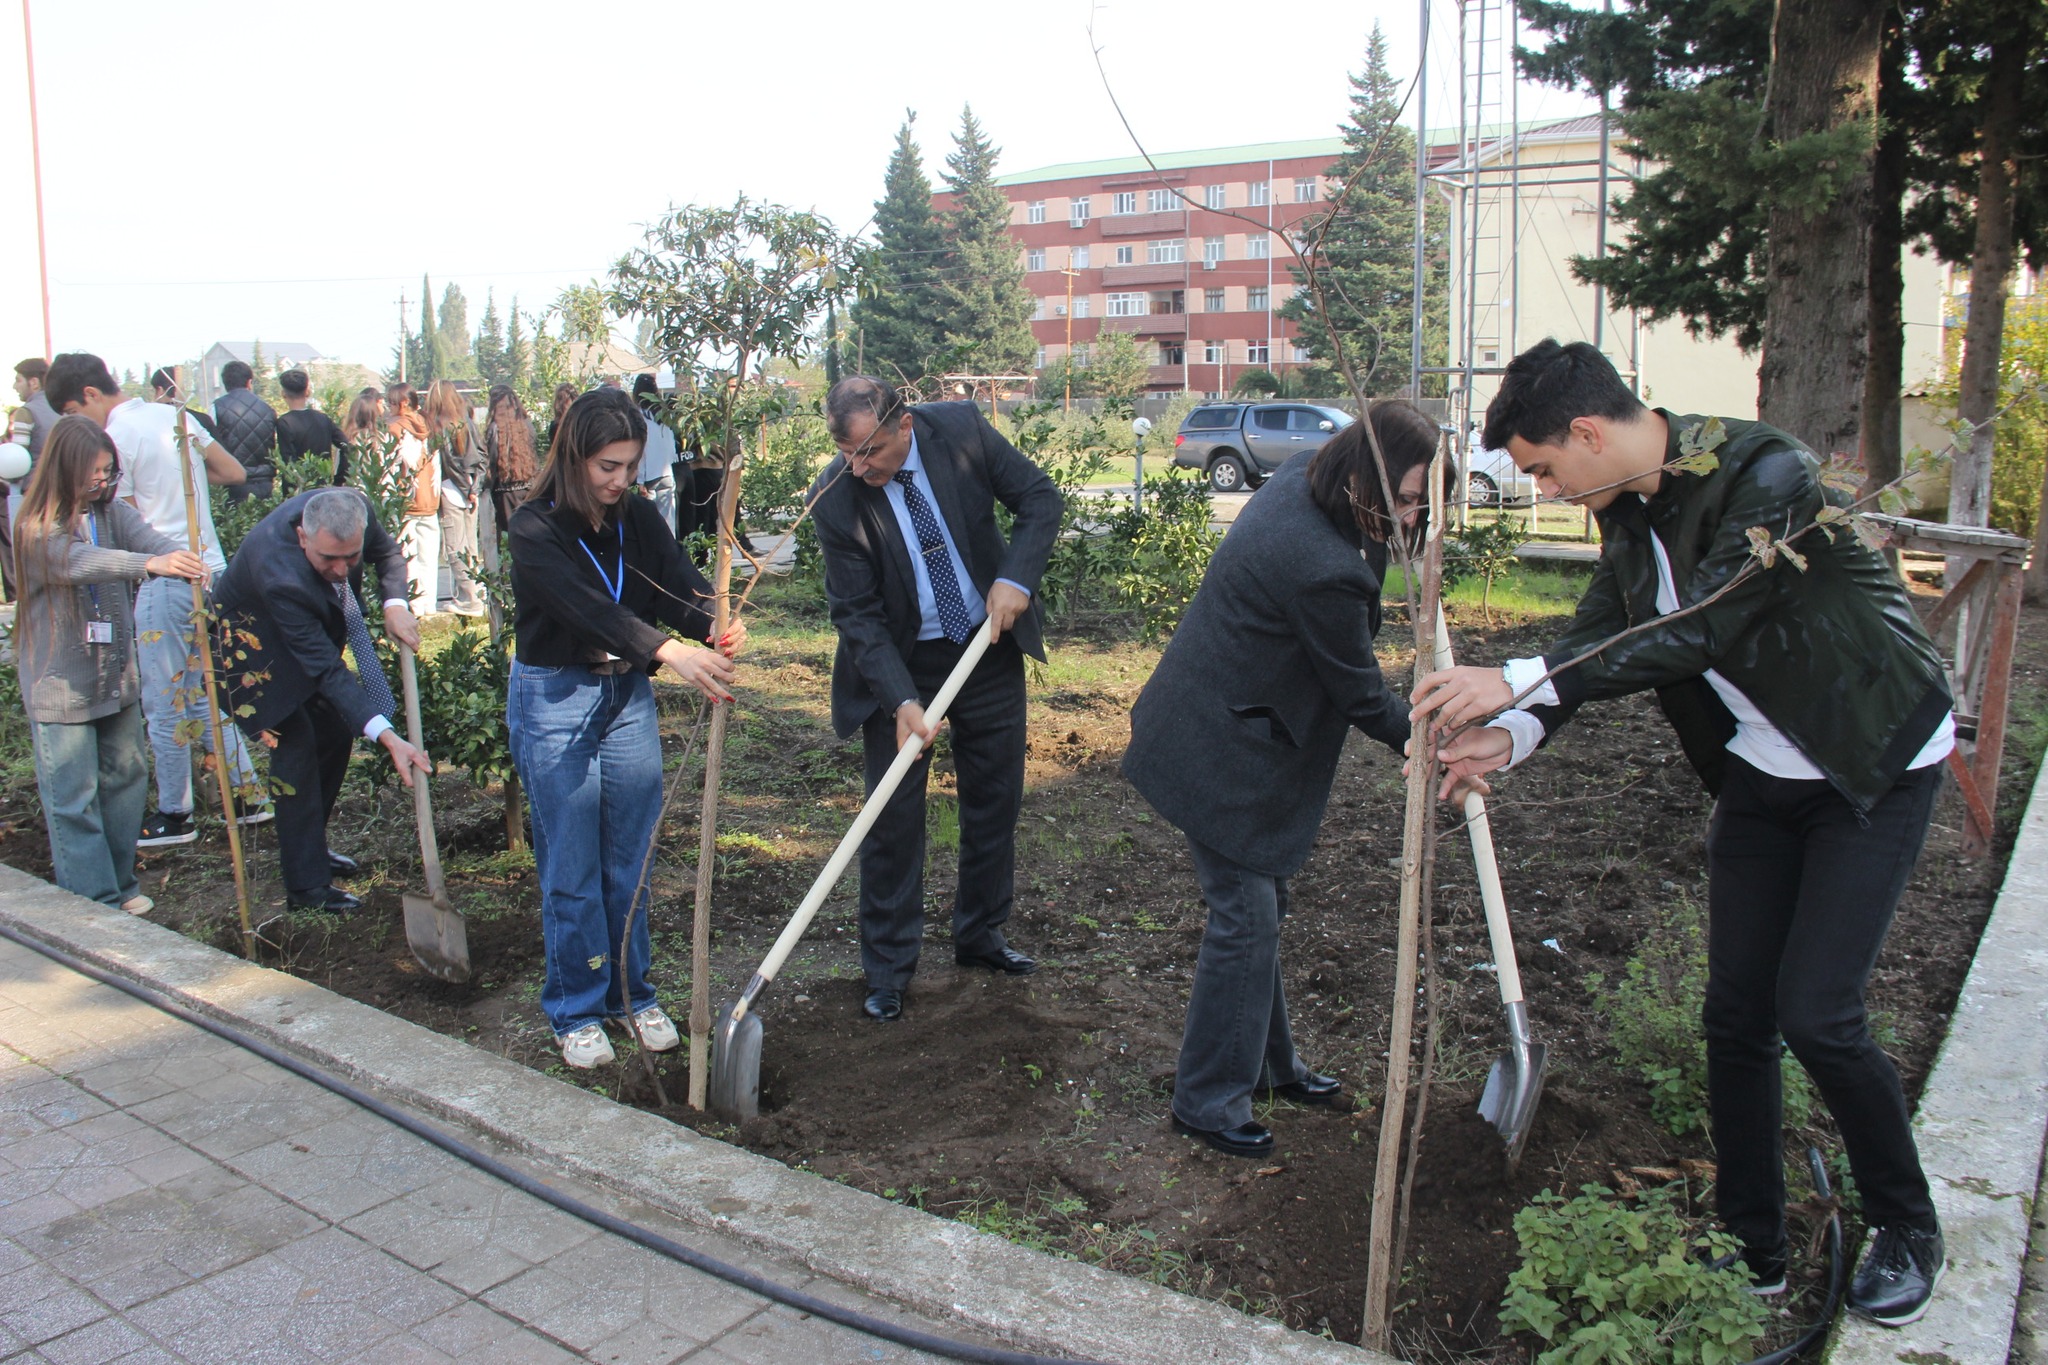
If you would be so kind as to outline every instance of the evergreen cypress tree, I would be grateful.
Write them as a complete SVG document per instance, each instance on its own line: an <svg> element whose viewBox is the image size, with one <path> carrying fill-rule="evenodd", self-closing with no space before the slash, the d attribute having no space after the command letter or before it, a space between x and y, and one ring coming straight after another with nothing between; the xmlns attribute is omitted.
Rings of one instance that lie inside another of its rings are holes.
<svg viewBox="0 0 2048 1365"><path fill-rule="evenodd" d="M512 300L505 337L503 361L505 376L503 382L517 386L526 379L530 361L529 349L522 332L522 320L515 295Z"/></svg>
<svg viewBox="0 0 2048 1365"><path fill-rule="evenodd" d="M495 308L494 291L487 290L487 301L473 345L472 352L479 378L489 387L508 382L505 365L505 345L500 318Z"/></svg>
<svg viewBox="0 0 2048 1365"><path fill-rule="evenodd" d="M458 284L451 283L445 287L439 312L438 331L441 356L446 367L437 377L466 377L476 373L471 361L470 340L467 324L467 300Z"/></svg>
<svg viewBox="0 0 2048 1365"><path fill-rule="evenodd" d="M251 354L249 363L253 374L251 389L257 396L268 399L265 390L270 366L261 346L259 338L251 342Z"/></svg>
<svg viewBox="0 0 2048 1365"><path fill-rule="evenodd" d="M1398 123L1402 89L1388 68L1386 40L1376 23L1369 38L1364 71L1351 76L1350 120L1340 128L1347 148L1328 171L1330 207L1302 224L1302 239L1319 246L1309 264L1318 272L1346 358L1369 396L1403 391L1410 377L1414 282L1413 242L1415 141L1413 131ZM1444 204L1432 197L1425 219L1425 339L1440 351L1448 331ZM1305 289L1280 308L1280 316L1298 324L1301 343L1316 360L1335 362L1329 327L1317 311L1314 296ZM1297 284L1308 284L1299 262L1292 268Z"/></svg>
<svg viewBox="0 0 2048 1365"><path fill-rule="evenodd" d="M413 344L407 379L417 388L423 390L433 379L441 377L445 371L440 333L436 322L431 283L423 273L419 333Z"/></svg>
<svg viewBox="0 0 2048 1365"><path fill-rule="evenodd" d="M876 247L868 255L866 288L851 309L851 323L858 332L860 362L868 372L893 382L914 383L928 377L941 350L949 306L937 282L946 241L932 211L932 186L923 169L922 152L912 135L916 113L907 110L886 170L884 197L875 204Z"/></svg>
<svg viewBox="0 0 2048 1365"><path fill-rule="evenodd" d="M1036 344L1029 324L1034 301L1025 287L1021 253L1009 235L1010 203L994 179L999 150L988 140L970 108L965 107L944 180L955 200L944 221L947 248L940 283L946 303L944 339L955 365L963 364L982 374L1029 373Z"/></svg>

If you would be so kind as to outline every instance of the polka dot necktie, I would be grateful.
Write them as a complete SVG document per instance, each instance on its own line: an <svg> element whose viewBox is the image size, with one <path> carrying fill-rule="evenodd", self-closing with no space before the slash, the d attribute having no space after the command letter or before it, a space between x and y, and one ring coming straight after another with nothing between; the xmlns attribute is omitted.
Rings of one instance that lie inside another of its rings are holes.
<svg viewBox="0 0 2048 1365"><path fill-rule="evenodd" d="M964 643L970 636L972 628L936 512L915 485L911 471L899 470L893 477L900 488L916 534L944 636L953 643Z"/></svg>
<svg viewBox="0 0 2048 1365"><path fill-rule="evenodd" d="M395 709L395 699L383 672L359 602L347 583L334 583L334 590L343 607L350 650L359 680L376 712L388 720L392 719Z"/></svg>

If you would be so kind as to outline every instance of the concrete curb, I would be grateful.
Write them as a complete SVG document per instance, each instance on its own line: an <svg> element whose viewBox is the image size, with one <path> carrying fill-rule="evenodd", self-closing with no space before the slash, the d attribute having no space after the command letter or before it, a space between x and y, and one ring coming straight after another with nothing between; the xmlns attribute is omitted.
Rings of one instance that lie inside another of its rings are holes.
<svg viewBox="0 0 2048 1365"><path fill-rule="evenodd" d="M2048 976L2048 764L2037 778L2005 878L1956 1006L1951 1026L1918 1105L1914 1131L1944 1229L1948 1269L1926 1317L1906 1328L1887 1329L1845 1317L1826 1358L1834 1365L1889 1365L1902 1360L1924 1365L2004 1365L2008 1358L2048 1124L2048 1030L2042 1023L2043 984Z"/></svg>
<svg viewBox="0 0 2048 1365"><path fill-rule="evenodd" d="M0 922L453 1125L479 1131L587 1180L940 1321L951 1320L1029 1351L1140 1365L1190 1365L1194 1362L1384 1364L1392 1358L1312 1337L1165 1288L1050 1256L774 1162L458 1042L287 975L248 963L157 925L111 910L0 864Z"/></svg>

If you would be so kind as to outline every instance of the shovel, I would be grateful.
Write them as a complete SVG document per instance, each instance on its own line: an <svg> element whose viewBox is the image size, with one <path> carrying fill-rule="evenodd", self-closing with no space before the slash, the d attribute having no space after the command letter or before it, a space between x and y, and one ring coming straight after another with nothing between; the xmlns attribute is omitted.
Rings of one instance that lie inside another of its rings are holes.
<svg viewBox="0 0 2048 1365"><path fill-rule="evenodd" d="M416 820L428 889L426 897L407 891L403 896L404 924L408 945L423 968L434 977L452 983L466 983L472 976L464 916L448 900L435 834L428 773L416 770L412 775ZM415 749L423 749L418 686L413 651L400 644L400 660L409 741Z"/></svg>
<svg viewBox="0 0 2048 1365"><path fill-rule="evenodd" d="M1464 812L1498 978L1508 1037L1508 1050L1492 1064L1478 1107L1479 1115L1499 1132L1504 1143L1507 1170L1514 1172L1522 1155L1542 1093L1547 1061L1546 1047L1532 1040L1484 799L1476 793L1465 795ZM1440 670L1452 666L1447 626L1439 613L1436 625L1435 667Z"/></svg>
<svg viewBox="0 0 2048 1365"><path fill-rule="evenodd" d="M900 750L738 1000L718 1023L714 1036L708 1103L712 1112L731 1122L744 1122L759 1114L759 1081L763 1028L759 1014L749 1012L765 987L773 980L906 774L924 749L924 740L913 734ZM993 639L987 626L977 631L924 715L934 730Z"/></svg>

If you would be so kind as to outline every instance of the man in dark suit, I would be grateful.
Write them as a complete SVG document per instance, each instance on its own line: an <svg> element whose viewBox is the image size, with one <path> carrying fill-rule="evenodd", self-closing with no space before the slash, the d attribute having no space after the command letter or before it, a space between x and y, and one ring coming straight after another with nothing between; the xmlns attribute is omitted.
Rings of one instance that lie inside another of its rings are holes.
<svg viewBox="0 0 2048 1365"><path fill-rule="evenodd" d="M430 761L391 727L394 703L361 614L360 594L365 556L375 563L387 633L411 649L419 648L418 626L409 610L405 560L396 540L370 516L368 500L357 490L335 488L300 494L282 503L247 534L214 593L222 621L255 637L249 659L229 669L230 709L252 737L274 736L271 773L277 785L276 818L284 883L291 905L348 914L360 906L358 898L333 886L332 879L358 871L354 861L329 849L325 831L357 735L385 747L403 784L411 786L413 770L430 771ZM357 673L344 665L344 648L354 655Z"/></svg>
<svg viewBox="0 0 2048 1365"><path fill-rule="evenodd" d="M832 686L833 724L841 738L862 730L867 788L872 792L909 736L933 737L923 712L985 620L1000 634L949 709L959 793L960 861L953 924L956 963L1017 975L1035 972L1036 961L1009 946L1003 932L1013 901L1015 830L1022 798L1025 745L1024 653L1043 660L1041 612L1034 598L1058 529L1063 503L1048 477L964 402L907 407L896 390L871 377L852 377L832 387L824 407L839 456L820 475L811 492L832 620L840 635ZM868 1017L895 1019L921 951L927 755L909 772L861 847L860 925ZM1007 544L994 519L997 500L1016 518Z"/></svg>

